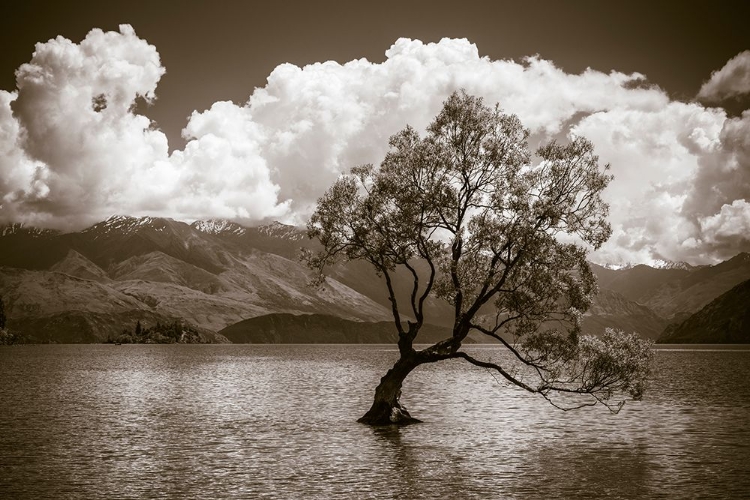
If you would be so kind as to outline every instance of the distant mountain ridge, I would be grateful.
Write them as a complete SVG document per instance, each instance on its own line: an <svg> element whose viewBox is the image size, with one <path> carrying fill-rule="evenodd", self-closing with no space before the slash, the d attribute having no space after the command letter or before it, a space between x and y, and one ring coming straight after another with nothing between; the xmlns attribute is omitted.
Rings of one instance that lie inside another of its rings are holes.
<svg viewBox="0 0 750 500"><path fill-rule="evenodd" d="M706 267L707 266L699 265L695 266L683 261L656 260L650 264L639 264L629 263L622 265L617 265L597 264L598 266L615 271L625 271L638 266L644 266L656 269L674 269L691 270L702 267Z"/></svg>
<svg viewBox="0 0 750 500"><path fill-rule="evenodd" d="M209 220L201 220L193 222L190 226L198 231L209 234L230 234L240 236L247 232L248 229L238 224L227 220L219 219L211 219Z"/></svg>
<svg viewBox="0 0 750 500"><path fill-rule="evenodd" d="M750 280L747 280L716 298L707 305L681 323L669 325L658 339L659 343L750 343Z"/></svg>
<svg viewBox="0 0 750 500"><path fill-rule="evenodd" d="M612 270L593 264L592 269L598 278L600 288L612 290L639 304L647 306L660 316L668 319L688 315L698 310L715 298L741 282L750 278L750 253L741 253L730 259L712 266L698 266L687 269L680 268L658 269L643 265L621 270Z"/></svg>
<svg viewBox="0 0 750 500"><path fill-rule="evenodd" d="M217 332L240 321L272 314L321 314L348 320L371 322L391 321L390 304L383 282L365 262L347 262L333 267L323 288L307 286L312 273L299 262L300 248L316 248L316 242L307 239L305 229L276 222L258 227L246 227L231 221L216 219L186 223L158 217L113 216L78 233L62 233L12 224L0 229L0 289L15 325L57 324L64 331L66 322L79 324L81 315L98 313L97 328L108 330L125 322L184 319L207 331ZM668 323L679 323L742 281L750 279L750 255L744 253L714 266L664 264L661 268L639 265L617 270L591 264L602 290L583 319L583 332L598 334L607 326L638 332L644 337L657 338ZM427 320L436 325L451 326L452 310L445 302L431 297L427 303ZM412 277L398 271L393 279L399 301L408 299ZM123 310L114 299L123 295L135 301ZM28 288L23 282L51 284ZM20 304L37 304L33 312ZM77 279L52 278L52 273ZM29 272L19 280L18 270ZM51 336L55 328L44 326Z"/></svg>
<svg viewBox="0 0 750 500"><path fill-rule="evenodd" d="M43 229L25 225L21 223L9 223L0 230L0 237L15 235L24 235L34 237L38 237L50 235L59 234L58 231L47 229Z"/></svg>
<svg viewBox="0 0 750 500"><path fill-rule="evenodd" d="M5 298L7 311L14 327L33 335L40 324L57 323L61 332L73 329L64 323L80 325L79 315L104 314L97 320L101 332L79 336L65 334L68 340L89 341L106 339L105 333L120 329L126 323L183 319L201 329L214 332L244 319L276 312L329 314L352 320L381 321L391 318L389 309L331 278L320 289L309 286L312 273L299 262L278 254L295 252L289 247L295 240L283 237L290 230L273 224L269 232L250 227L243 233L235 231L210 234L185 223L163 218L148 217L140 218L116 216L76 233L48 233L32 239L17 231L0 238L0 271L0 292ZM256 238L264 248L276 243L279 251L274 253L260 250L250 243ZM46 329L42 341L51 340Z"/></svg>
<svg viewBox="0 0 750 500"><path fill-rule="evenodd" d="M592 333L603 330L608 327L616 328L628 332L636 331L644 338L656 339L661 333L669 321L659 316L647 307L630 300L621 294L610 289L601 289L590 309L584 315L582 320L584 332Z"/></svg>

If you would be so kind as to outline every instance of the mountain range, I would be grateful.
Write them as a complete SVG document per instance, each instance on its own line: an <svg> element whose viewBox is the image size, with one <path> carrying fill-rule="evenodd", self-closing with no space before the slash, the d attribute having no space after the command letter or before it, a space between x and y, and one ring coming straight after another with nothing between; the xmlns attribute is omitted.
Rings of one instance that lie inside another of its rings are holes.
<svg viewBox="0 0 750 500"><path fill-rule="evenodd" d="M389 337L383 322L391 322L390 304L382 281L364 262L349 262L333 267L321 287L310 285L311 273L298 259L300 248L314 248L303 229L278 223L249 228L224 220L197 221L191 224L164 218L115 216L79 232L63 233L12 224L0 229L0 293L5 303L9 327L38 342L96 342L105 340L140 321L145 324L181 319L195 326L205 337L217 341L310 341L309 331L330 331L336 341L352 336L358 324L363 333L350 341L380 341ZM600 284L600 293L582 321L586 333L600 333L607 325L657 339L669 324L681 324L721 295L750 278L750 254L741 254L714 266L665 265L658 268L638 266L615 270L591 264ZM427 304L427 319L435 328L451 326L451 309L432 297ZM399 273L394 279L399 300L408 298L411 277ZM267 325L286 324L287 338L270 335ZM254 325L258 335L248 334L247 325Z"/></svg>

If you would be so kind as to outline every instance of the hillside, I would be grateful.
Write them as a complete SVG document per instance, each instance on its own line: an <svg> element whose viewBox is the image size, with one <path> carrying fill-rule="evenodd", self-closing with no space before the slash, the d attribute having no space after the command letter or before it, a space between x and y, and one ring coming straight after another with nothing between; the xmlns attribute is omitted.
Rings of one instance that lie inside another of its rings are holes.
<svg viewBox="0 0 750 500"><path fill-rule="evenodd" d="M106 272L98 266L71 248L65 258L54 264L50 269L50 271L56 272L79 278L103 282L107 282L111 281Z"/></svg>
<svg viewBox="0 0 750 500"><path fill-rule="evenodd" d="M328 277L321 288L308 285L313 273L298 260L300 248L315 248L315 242L308 240L304 229L277 223L251 228L222 220L197 221L190 224L163 218L114 216L80 232L64 234L13 224L0 229L0 291L7 300L10 321L25 331L38 331L44 340L71 341L91 341L134 321L185 321L207 332L216 332L246 319L277 314L303 315L320 314L362 323L390 322L390 303L383 278L364 262L343 262L328 270ZM683 263L655 268L641 265L622 269L609 269L591 264L599 280L600 292L583 319L583 332L597 335L609 326L655 339L668 323L678 323L742 281L750 279L750 254L741 254L716 266L692 267ZM453 310L443 301L430 296L426 303L426 320L433 325L451 327ZM413 277L402 269L392 274L392 283L400 304L407 305ZM426 275L426 267L415 261L416 268ZM482 314L494 314L487 305ZM405 321L409 308L401 307Z"/></svg>
<svg viewBox="0 0 750 500"><path fill-rule="evenodd" d="M664 318L660 317L647 307L639 304L614 291L602 288L595 298L592 306L584 315L582 323L582 331L587 334L601 334L605 328L610 327L622 330L628 333L635 332L644 338L656 339L663 330L667 322Z"/></svg>
<svg viewBox="0 0 750 500"><path fill-rule="evenodd" d="M750 253L741 253L731 259L712 266L692 267L688 266L669 268L654 268L643 265L617 270L613 270L594 265L591 266L599 280L599 288L615 291L629 299L647 307L659 316L673 320L686 317L697 311L717 297L738 284L750 278Z"/></svg>
<svg viewBox="0 0 750 500"><path fill-rule="evenodd" d="M119 331L125 323L183 320L205 331L216 331L247 318L278 312L329 314L352 320L378 321L390 319L389 309L337 281L330 279L319 288L309 286L312 273L299 262L223 239L215 234L205 233L185 223L156 218L113 217L79 233L62 234L15 228L0 239L0 264L18 264L21 253L63 257L41 270L30 260L26 266L0 267L0 292L9 304L8 316L17 329L36 333L39 341L84 342L106 339L106 332ZM277 225L272 226L287 243L294 244L296 237L284 239L289 230ZM261 234L267 240L274 238L274 232L256 228L253 234Z"/></svg>
<svg viewBox="0 0 750 500"><path fill-rule="evenodd" d="M673 324L666 328L658 339L657 343L750 343L750 280L746 280L712 301L707 305L684 321L678 324Z"/></svg>
<svg viewBox="0 0 750 500"><path fill-rule="evenodd" d="M690 270L684 269L668 269L655 268L645 265L638 265L631 267L617 270L607 269L600 266L592 265L592 269L597 276L600 288L615 291L631 301L642 303L647 302L647 297L651 296L663 286L686 277L690 274Z"/></svg>
<svg viewBox="0 0 750 500"><path fill-rule="evenodd" d="M668 318L676 313L692 313L697 311L719 296L746 280L750 279L750 253L741 253L732 258L716 265L699 268L671 286L666 285L660 289L655 291L654 295L646 298L654 310Z"/></svg>
<svg viewBox="0 0 750 500"><path fill-rule="evenodd" d="M34 342L53 342L68 343L105 341L109 335L119 333L123 327L133 325L138 321L148 324L170 321L174 316L169 312L164 313L146 307L136 298L97 281L83 279L57 272L33 271L9 268L0 268L0 292L6 305L9 329L22 334ZM204 333L217 340L222 340L204 328Z"/></svg>

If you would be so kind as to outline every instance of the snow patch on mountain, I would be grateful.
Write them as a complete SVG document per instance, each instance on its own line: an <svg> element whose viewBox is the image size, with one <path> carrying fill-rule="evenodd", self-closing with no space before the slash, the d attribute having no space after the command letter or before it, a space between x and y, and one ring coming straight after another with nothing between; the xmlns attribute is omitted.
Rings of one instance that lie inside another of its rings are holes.
<svg viewBox="0 0 750 500"><path fill-rule="evenodd" d="M231 234L240 236L246 233L246 228L238 224L228 220L220 219L210 219L208 220L199 220L192 223L191 227L197 231L209 234Z"/></svg>
<svg viewBox="0 0 750 500"><path fill-rule="evenodd" d="M132 234L143 228L148 227L157 231L164 231L166 227L166 223L164 219L147 216L138 218L124 215L113 215L105 220L81 231L81 233L97 233L97 237L101 234L117 233L124 234Z"/></svg>
<svg viewBox="0 0 750 500"><path fill-rule="evenodd" d="M282 239L293 241L299 241L305 239L305 232L294 226L285 224L276 221L274 222L257 228L258 232L267 236Z"/></svg>
<svg viewBox="0 0 750 500"><path fill-rule="evenodd" d="M38 228L31 226L26 226L22 223L9 223L0 230L0 237L21 234L25 234L34 237L40 237L50 235L58 234L58 232L53 230Z"/></svg>
<svg viewBox="0 0 750 500"><path fill-rule="evenodd" d="M652 268L661 269L673 269L688 270L692 270L696 267L684 262L678 262L663 260L655 260L650 264Z"/></svg>
<svg viewBox="0 0 750 500"><path fill-rule="evenodd" d="M706 267L704 266L694 266L685 262L678 262L656 259L647 263L641 264L626 263L624 264L599 264L604 268L612 270L628 270L641 265L653 268L654 269L675 269L691 271L700 267Z"/></svg>

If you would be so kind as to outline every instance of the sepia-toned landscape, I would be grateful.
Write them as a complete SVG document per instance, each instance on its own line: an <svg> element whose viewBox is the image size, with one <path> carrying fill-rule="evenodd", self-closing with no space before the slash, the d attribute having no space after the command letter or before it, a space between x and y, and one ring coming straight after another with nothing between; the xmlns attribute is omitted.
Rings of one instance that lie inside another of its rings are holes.
<svg viewBox="0 0 750 500"><path fill-rule="evenodd" d="M5 5L0 20L0 375L0 497L17 499L100 498L745 498L750 486L750 322L750 41L744 2L551 2L295 2L117 1L107 3L32 1Z"/></svg>

